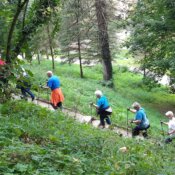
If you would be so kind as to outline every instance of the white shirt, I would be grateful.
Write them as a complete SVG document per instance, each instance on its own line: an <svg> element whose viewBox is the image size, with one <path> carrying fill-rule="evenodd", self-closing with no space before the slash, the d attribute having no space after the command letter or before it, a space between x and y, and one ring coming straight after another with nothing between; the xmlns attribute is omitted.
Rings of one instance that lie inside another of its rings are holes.
<svg viewBox="0 0 175 175"><path fill-rule="evenodd" d="M175 131L175 118L174 117L170 120L169 120L168 124L169 132ZM174 132L174 134L175 134L175 133Z"/></svg>

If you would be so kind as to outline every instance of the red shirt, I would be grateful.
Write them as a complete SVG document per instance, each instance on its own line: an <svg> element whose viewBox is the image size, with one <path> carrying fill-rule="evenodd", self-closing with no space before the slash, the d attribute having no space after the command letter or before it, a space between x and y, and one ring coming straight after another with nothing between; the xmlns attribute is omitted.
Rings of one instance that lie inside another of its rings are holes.
<svg viewBox="0 0 175 175"><path fill-rule="evenodd" d="M0 61L0 65L5 65L6 64L5 61L4 62L1 58Z"/></svg>

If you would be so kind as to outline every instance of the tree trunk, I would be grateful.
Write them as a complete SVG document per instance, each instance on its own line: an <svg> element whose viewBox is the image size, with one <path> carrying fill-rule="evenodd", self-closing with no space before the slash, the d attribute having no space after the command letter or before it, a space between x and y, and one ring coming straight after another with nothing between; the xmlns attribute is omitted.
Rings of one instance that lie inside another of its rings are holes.
<svg viewBox="0 0 175 175"><path fill-rule="evenodd" d="M48 37L49 41L49 46L52 59L52 68L54 71L55 68L54 55L52 44L52 39L50 33L49 23L47 26Z"/></svg>
<svg viewBox="0 0 175 175"><path fill-rule="evenodd" d="M37 57L38 63L40 66L40 52L38 50Z"/></svg>
<svg viewBox="0 0 175 175"><path fill-rule="evenodd" d="M48 61L49 59L48 49L46 47L46 57Z"/></svg>
<svg viewBox="0 0 175 175"><path fill-rule="evenodd" d="M29 0L25 0L21 5L21 1L19 0L18 2L17 9L15 14L11 25L10 28L7 41L6 56L6 61L7 63L11 63L12 60L11 59L10 53L12 40L13 35L15 28L16 23L19 16L23 8L28 1Z"/></svg>
<svg viewBox="0 0 175 175"><path fill-rule="evenodd" d="M112 80L112 64L110 51L109 44L109 38L108 34L107 19L106 4L105 0L95 0L96 15L98 24L98 29L99 39L101 50L102 59L103 69L103 78L105 81Z"/></svg>
<svg viewBox="0 0 175 175"><path fill-rule="evenodd" d="M84 77L83 72L82 62L81 51L81 41L80 28L79 23L80 13L80 9L81 5L80 4L80 0L77 0L77 7L76 20L77 30L78 28L77 32L78 31L77 39L78 49L78 54L80 69L80 77L83 78Z"/></svg>
<svg viewBox="0 0 175 175"><path fill-rule="evenodd" d="M78 43L78 53L79 57L80 71L80 77L83 78L84 77L83 72L82 62L81 51L81 46L80 37L79 35L77 39Z"/></svg>

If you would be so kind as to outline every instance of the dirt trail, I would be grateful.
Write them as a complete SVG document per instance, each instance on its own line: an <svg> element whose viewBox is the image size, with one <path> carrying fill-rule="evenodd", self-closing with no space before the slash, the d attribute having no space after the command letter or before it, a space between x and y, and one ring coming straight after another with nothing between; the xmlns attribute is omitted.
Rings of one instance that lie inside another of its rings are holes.
<svg viewBox="0 0 175 175"><path fill-rule="evenodd" d="M64 106L62 112L67 116L73 118L77 121L81 123L85 123L90 124L94 127L98 128L99 123L100 125L100 120L94 119L94 117L92 116L86 116L70 109L68 109L65 107ZM110 130L112 130L119 135L125 137L130 138L132 137L131 132L127 132L126 130L119 127L112 127L112 129ZM50 110L54 111L54 110L50 104L47 101L43 100L37 99L33 101L33 103L42 107L47 108ZM18 100L21 98L18 96L14 96L13 95L14 99ZM106 125L104 130L109 129L109 125ZM28 101L31 102L31 99L28 98Z"/></svg>

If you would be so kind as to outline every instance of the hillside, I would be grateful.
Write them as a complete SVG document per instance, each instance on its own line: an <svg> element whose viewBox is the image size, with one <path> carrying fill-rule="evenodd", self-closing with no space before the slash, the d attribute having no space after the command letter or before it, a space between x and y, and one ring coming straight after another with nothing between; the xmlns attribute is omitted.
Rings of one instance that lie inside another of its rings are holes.
<svg viewBox="0 0 175 175"><path fill-rule="evenodd" d="M82 125L63 115L58 112L51 112L23 101L19 102L13 101L1 106L1 151L0 149L1 157L0 172L4 175L31 175L35 174L42 175L61 175L73 174L78 175L83 174L90 175L94 174L125 175L142 175L169 174L174 174L174 147L170 145L168 147L161 144L157 141L152 142L148 140L141 141L137 140L121 138L112 132L93 128L88 125ZM120 148L127 146L127 152L123 151Z"/></svg>

